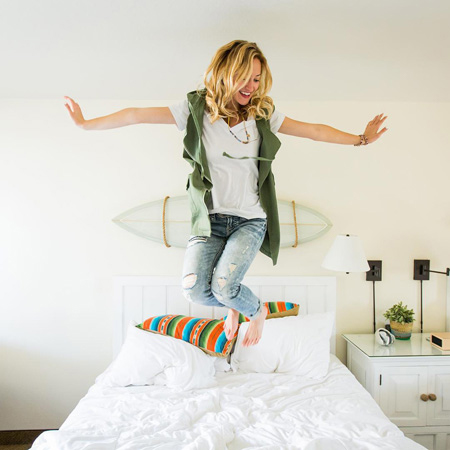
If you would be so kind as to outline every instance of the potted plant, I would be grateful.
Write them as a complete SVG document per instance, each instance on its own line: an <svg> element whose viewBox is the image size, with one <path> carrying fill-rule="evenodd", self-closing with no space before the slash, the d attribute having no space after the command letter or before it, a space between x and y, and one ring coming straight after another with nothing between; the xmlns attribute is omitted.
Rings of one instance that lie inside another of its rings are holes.
<svg viewBox="0 0 450 450"><path fill-rule="evenodd" d="M413 323L415 319L413 318L414 314L413 309L408 309L406 304L404 306L401 300L400 302L394 305L384 313L384 317L390 320L390 324L391 330L394 335L397 339L401 339L405 340L410 339Z"/></svg>

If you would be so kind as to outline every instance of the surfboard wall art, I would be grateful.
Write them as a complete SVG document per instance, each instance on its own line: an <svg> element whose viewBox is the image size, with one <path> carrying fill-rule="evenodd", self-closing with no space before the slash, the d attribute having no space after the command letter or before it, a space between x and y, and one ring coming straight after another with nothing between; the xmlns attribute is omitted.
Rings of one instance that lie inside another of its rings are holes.
<svg viewBox="0 0 450 450"><path fill-rule="evenodd" d="M172 246L176 247L185 248L190 236L190 222L191 215L187 196L180 196L176 197L166 197L165 199L146 203L128 210L112 219L117 225L132 233L147 239L164 244L168 247ZM323 235L332 227L332 223L325 216L314 210L291 201L277 200L280 224L280 247L294 247L298 244L313 240Z"/></svg>

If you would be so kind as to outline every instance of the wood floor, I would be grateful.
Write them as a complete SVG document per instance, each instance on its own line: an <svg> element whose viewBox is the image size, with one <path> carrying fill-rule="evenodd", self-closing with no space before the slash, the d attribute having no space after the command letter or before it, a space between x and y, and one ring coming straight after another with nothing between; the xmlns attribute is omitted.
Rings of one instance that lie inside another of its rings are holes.
<svg viewBox="0 0 450 450"><path fill-rule="evenodd" d="M29 450L32 446L32 444L42 432L46 431L48 430L13 430L9 431L5 430L6 431L0 431L0 450Z"/></svg>
<svg viewBox="0 0 450 450"><path fill-rule="evenodd" d="M0 445L0 450L29 450L31 446L32 445L26 444L28 445Z"/></svg>

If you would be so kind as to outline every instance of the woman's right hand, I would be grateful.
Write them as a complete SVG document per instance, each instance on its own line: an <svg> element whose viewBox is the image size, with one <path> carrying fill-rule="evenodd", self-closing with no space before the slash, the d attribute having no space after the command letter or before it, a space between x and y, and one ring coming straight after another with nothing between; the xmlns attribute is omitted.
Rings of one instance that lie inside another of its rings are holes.
<svg viewBox="0 0 450 450"><path fill-rule="evenodd" d="M75 124L76 125L80 127L83 127L84 123L86 122L83 116L80 108L78 104L72 99L70 97L64 96L65 101L66 101L65 105L71 117Z"/></svg>

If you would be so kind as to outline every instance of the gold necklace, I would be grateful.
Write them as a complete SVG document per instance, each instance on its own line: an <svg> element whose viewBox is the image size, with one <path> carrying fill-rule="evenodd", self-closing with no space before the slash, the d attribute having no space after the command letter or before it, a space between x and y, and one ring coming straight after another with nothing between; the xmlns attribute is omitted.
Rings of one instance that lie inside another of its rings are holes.
<svg viewBox="0 0 450 450"><path fill-rule="evenodd" d="M247 140L245 141L243 141L236 136L232 131L230 127L230 117L228 117L228 128L231 134L240 142L244 144L248 144L250 141L250 136L246 128L245 120L243 118L245 132L247 137Z"/></svg>

